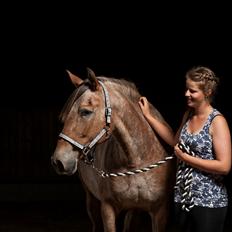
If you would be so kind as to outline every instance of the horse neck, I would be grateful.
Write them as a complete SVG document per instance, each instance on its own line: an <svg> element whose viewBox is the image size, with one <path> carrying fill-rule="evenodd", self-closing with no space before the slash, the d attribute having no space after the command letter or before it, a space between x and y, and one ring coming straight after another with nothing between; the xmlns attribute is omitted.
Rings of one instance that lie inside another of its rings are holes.
<svg viewBox="0 0 232 232"><path fill-rule="evenodd" d="M134 102L130 100L119 91L115 91L108 86L113 111L112 120L113 127L112 132L111 139L104 144L102 144L99 150L99 157L101 156L100 160L107 163L107 166L114 166L120 167L125 166L140 167L157 161L162 159L166 154L157 137L152 129L142 114L142 113L136 100ZM102 159L102 156L105 156L105 159Z"/></svg>
<svg viewBox="0 0 232 232"><path fill-rule="evenodd" d="M130 162L136 165L142 162L150 162L156 159L160 159L162 155L162 152L157 153L157 150L161 150L161 145L158 140L155 134L150 127L146 121L141 117L135 120L135 115L132 117L128 116L118 120L115 130L115 136L118 142L121 146L125 152L125 154Z"/></svg>

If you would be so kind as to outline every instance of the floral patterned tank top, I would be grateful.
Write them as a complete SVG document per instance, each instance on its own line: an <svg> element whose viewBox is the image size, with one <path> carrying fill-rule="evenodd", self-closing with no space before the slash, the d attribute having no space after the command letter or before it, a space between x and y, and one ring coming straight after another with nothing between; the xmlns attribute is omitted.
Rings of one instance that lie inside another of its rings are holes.
<svg viewBox="0 0 232 232"><path fill-rule="evenodd" d="M193 175L191 187L191 191L194 201L194 205L205 207L213 208L224 207L228 205L228 197L227 193L226 188L223 182L223 176L221 175L208 173L194 168L192 173ZM208 159L212 160L215 159L215 154L213 153L213 149L212 138L209 132L210 126L214 117L221 114L217 109L213 109L205 123L200 131L196 133L189 133L187 129L188 127L189 120L185 123L181 131L180 138L186 145L190 146L197 156L203 159ZM178 187L175 191L174 201L179 203L181 202L183 191Z"/></svg>

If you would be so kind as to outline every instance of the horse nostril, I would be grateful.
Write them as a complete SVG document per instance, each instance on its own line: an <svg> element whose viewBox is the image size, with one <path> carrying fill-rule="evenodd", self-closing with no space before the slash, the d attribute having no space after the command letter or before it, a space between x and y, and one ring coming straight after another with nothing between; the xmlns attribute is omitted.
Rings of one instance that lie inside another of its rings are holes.
<svg viewBox="0 0 232 232"><path fill-rule="evenodd" d="M63 172L65 171L64 167L61 161L57 160L55 164L56 167L58 171L62 173Z"/></svg>
<svg viewBox="0 0 232 232"><path fill-rule="evenodd" d="M57 160L52 157L51 159L51 163L54 168L59 172L63 172L64 171L64 167L61 161Z"/></svg>

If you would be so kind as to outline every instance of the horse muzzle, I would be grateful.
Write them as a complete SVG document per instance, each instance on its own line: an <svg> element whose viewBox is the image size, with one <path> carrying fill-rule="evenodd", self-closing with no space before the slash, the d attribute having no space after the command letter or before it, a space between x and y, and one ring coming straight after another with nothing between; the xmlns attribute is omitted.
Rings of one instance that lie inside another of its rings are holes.
<svg viewBox="0 0 232 232"><path fill-rule="evenodd" d="M72 157L65 155L61 156L60 154L53 153L55 154L51 157L51 163L55 170L59 175L72 175L77 171L78 159L74 157Z"/></svg>

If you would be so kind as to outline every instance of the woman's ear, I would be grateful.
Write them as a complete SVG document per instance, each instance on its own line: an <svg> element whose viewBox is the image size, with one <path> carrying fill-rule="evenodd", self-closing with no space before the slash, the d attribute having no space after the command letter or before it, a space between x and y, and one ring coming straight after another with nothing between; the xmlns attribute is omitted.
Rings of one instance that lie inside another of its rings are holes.
<svg viewBox="0 0 232 232"><path fill-rule="evenodd" d="M205 96L208 98L212 95L212 90L210 89L206 92Z"/></svg>

